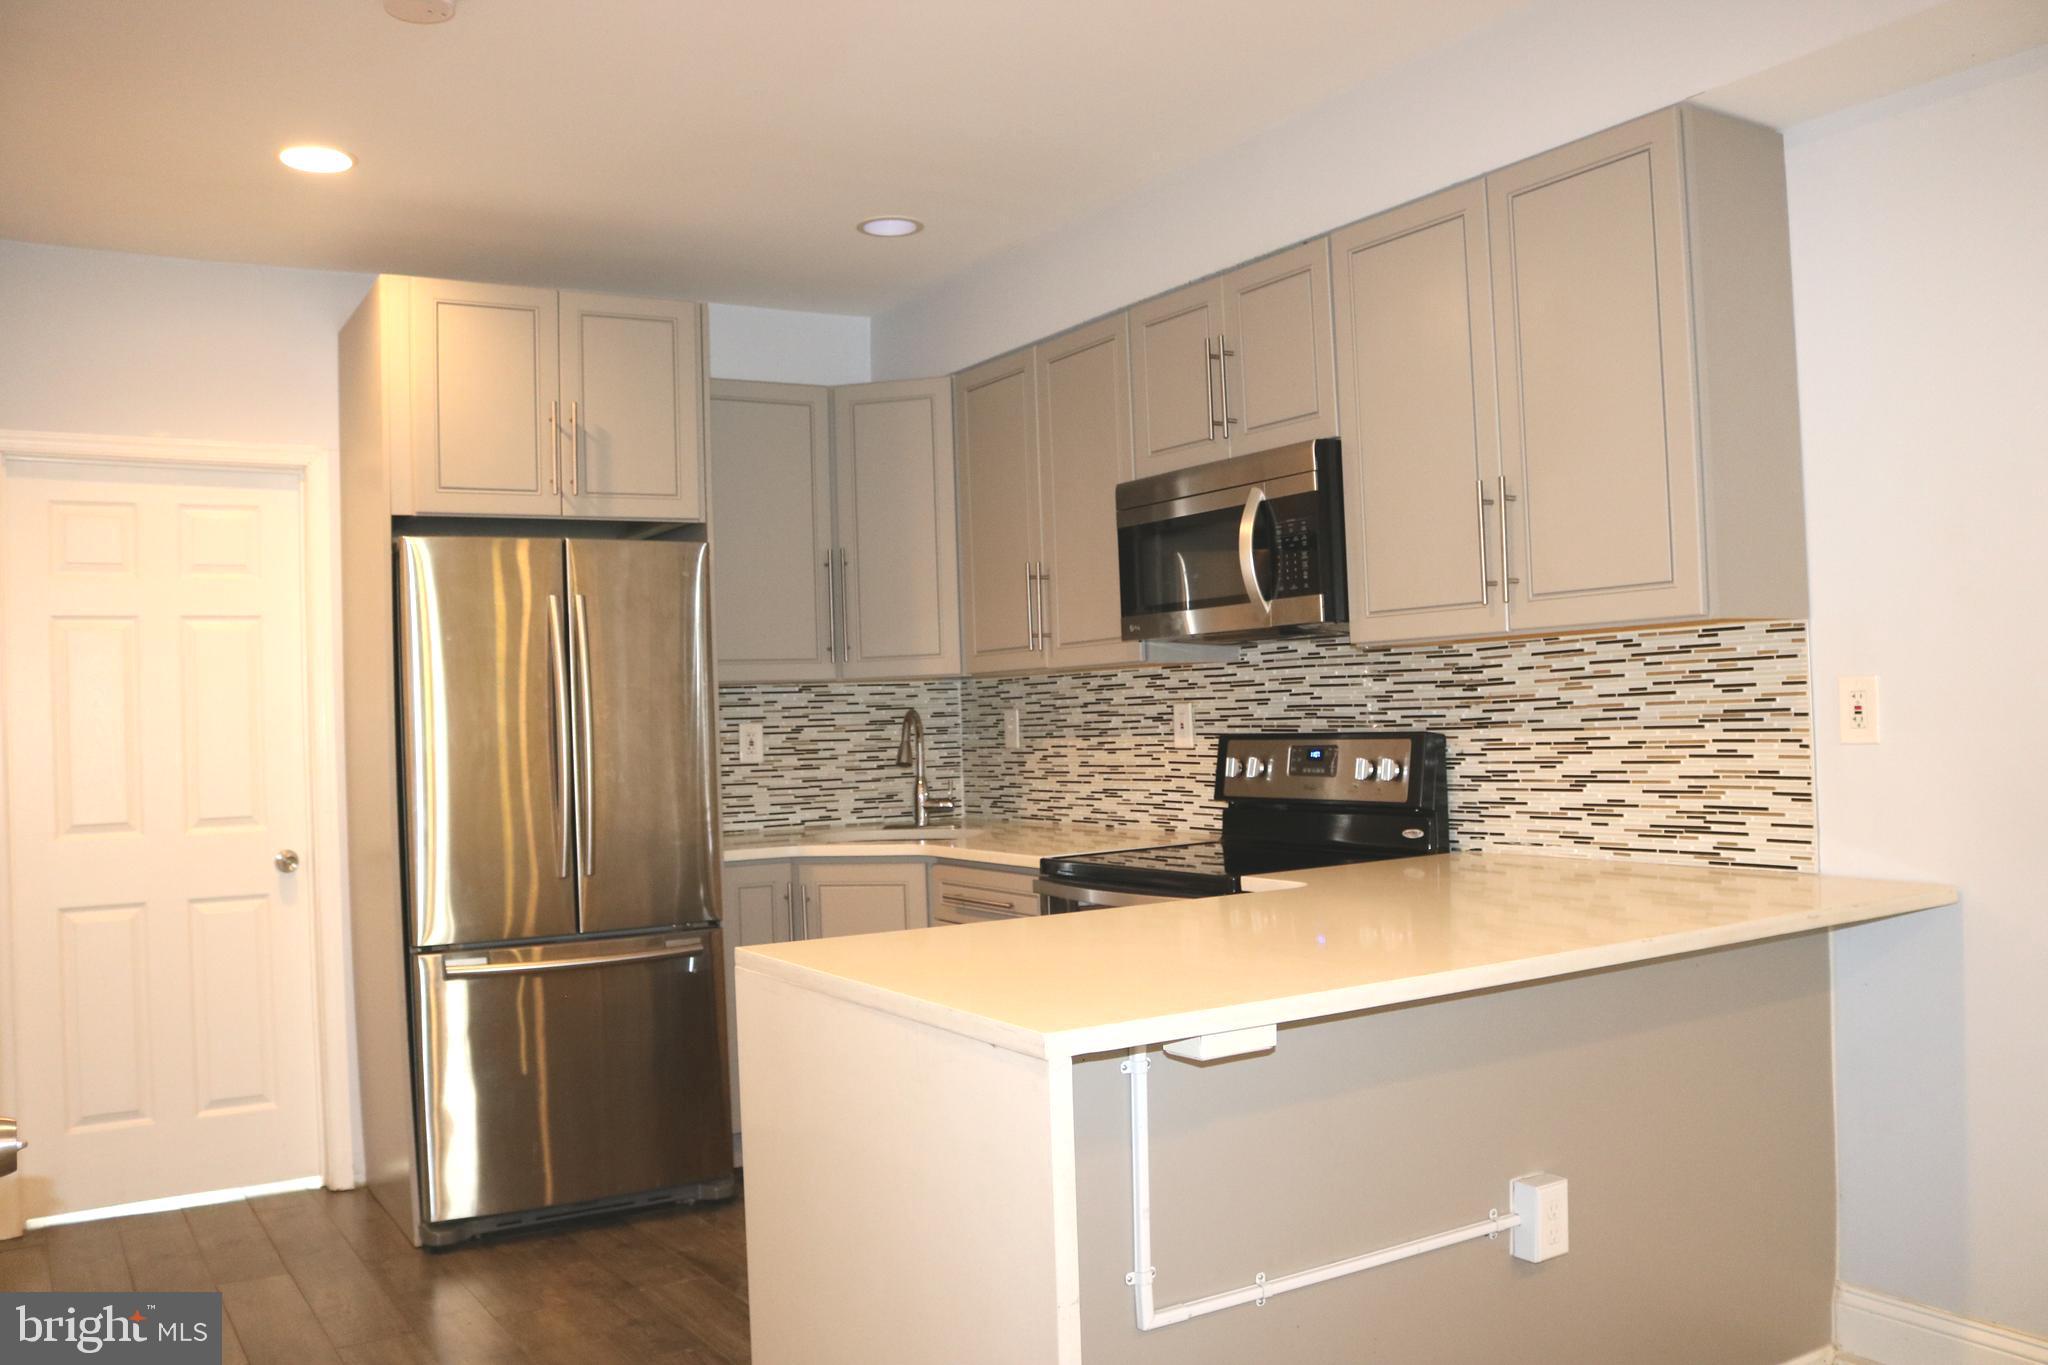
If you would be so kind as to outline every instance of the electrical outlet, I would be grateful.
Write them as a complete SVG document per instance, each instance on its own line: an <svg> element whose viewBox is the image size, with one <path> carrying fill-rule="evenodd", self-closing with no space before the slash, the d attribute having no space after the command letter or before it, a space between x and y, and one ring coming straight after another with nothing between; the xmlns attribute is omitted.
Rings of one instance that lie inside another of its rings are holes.
<svg viewBox="0 0 2048 1365"><path fill-rule="evenodd" d="M1010 707L1003 710L1003 742L1006 749L1016 750L1022 748L1021 726L1021 709L1016 707Z"/></svg>
<svg viewBox="0 0 2048 1365"><path fill-rule="evenodd" d="M1844 744L1875 744L1880 742L1878 699L1878 679L1874 676L1844 676L1839 679L1839 741Z"/></svg>
<svg viewBox="0 0 2048 1365"><path fill-rule="evenodd" d="M742 722L739 727L739 763L744 764L756 764L762 761L765 750L764 725L757 722Z"/></svg>
<svg viewBox="0 0 2048 1365"><path fill-rule="evenodd" d="M1172 717L1173 743L1175 747L1192 748L1196 743L1192 702L1173 703Z"/></svg>
<svg viewBox="0 0 2048 1365"><path fill-rule="evenodd" d="M1563 1177L1539 1171L1513 1180L1510 1186L1510 1211L1523 1220L1510 1234L1510 1251L1514 1258L1531 1262L1541 1262L1564 1255L1569 1251L1568 1204L1568 1181Z"/></svg>

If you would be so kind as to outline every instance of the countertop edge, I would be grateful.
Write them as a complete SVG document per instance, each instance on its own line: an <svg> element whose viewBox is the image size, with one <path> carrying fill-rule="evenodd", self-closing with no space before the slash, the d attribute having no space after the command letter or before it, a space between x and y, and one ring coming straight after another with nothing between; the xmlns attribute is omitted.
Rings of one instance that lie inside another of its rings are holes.
<svg viewBox="0 0 2048 1365"><path fill-rule="evenodd" d="M894 861L923 860L934 862L969 863L1037 872L1042 856L1004 851L961 848L938 841L921 842L864 840L853 842L802 842L721 850L722 865L814 859L829 860L876 859Z"/></svg>
<svg viewBox="0 0 2048 1365"><path fill-rule="evenodd" d="M1400 979L1049 1033L983 1016L739 948L737 967L1035 1058L1062 1060L1239 1028L1299 1022L1555 979L1587 972L1871 922L1955 904L1961 897L1954 886L1932 883L1899 883L1894 894L1848 907L1819 909L1732 925L1683 931L1542 956L1490 963Z"/></svg>

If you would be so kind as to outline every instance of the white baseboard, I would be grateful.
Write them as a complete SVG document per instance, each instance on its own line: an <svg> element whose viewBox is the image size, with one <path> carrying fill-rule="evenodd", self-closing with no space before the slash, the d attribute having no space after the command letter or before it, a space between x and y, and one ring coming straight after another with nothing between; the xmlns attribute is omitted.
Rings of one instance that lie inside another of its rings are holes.
<svg viewBox="0 0 2048 1365"><path fill-rule="evenodd" d="M1838 1287L1836 1309L1836 1342L1841 1353L1886 1365L2048 1365L2048 1340L2005 1328L1969 1320L1935 1309L1846 1284Z"/></svg>
<svg viewBox="0 0 2048 1365"><path fill-rule="evenodd" d="M321 1176L316 1175L265 1184L203 1192L29 1218L25 1227L34 1229L205 1206L274 1194L319 1189L325 1184Z"/></svg>
<svg viewBox="0 0 2048 1365"><path fill-rule="evenodd" d="M1784 1365L1833 1365L1837 1358L1833 1347L1825 1347L1804 1354L1784 1363Z"/></svg>

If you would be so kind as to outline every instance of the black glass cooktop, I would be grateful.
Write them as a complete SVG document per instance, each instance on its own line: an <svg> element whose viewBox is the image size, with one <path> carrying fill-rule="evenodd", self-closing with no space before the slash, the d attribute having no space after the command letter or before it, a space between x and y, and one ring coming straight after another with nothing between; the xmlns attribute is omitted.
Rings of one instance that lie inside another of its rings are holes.
<svg viewBox="0 0 2048 1365"><path fill-rule="evenodd" d="M1228 894L1239 891L1242 877L1280 873L1304 868L1374 860L1391 854L1363 849L1215 839L1180 844L1100 852L1042 860L1042 876L1100 887L1192 897Z"/></svg>

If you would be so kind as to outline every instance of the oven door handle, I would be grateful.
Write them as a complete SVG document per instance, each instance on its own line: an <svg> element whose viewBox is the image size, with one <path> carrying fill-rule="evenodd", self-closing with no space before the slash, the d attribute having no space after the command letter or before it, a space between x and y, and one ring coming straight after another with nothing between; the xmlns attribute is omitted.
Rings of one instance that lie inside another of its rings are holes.
<svg viewBox="0 0 2048 1365"><path fill-rule="evenodd" d="M1116 891L1050 878L1034 879L1033 889L1043 898L1070 902L1078 908L1101 908L1150 904L1165 900L1182 898L1166 894L1151 894Z"/></svg>
<svg viewBox="0 0 2048 1365"><path fill-rule="evenodd" d="M1264 488L1255 486L1247 491L1238 529L1238 558L1246 599L1263 614L1270 617L1273 605L1259 585L1254 554L1255 528L1260 511L1266 506L1267 498Z"/></svg>

